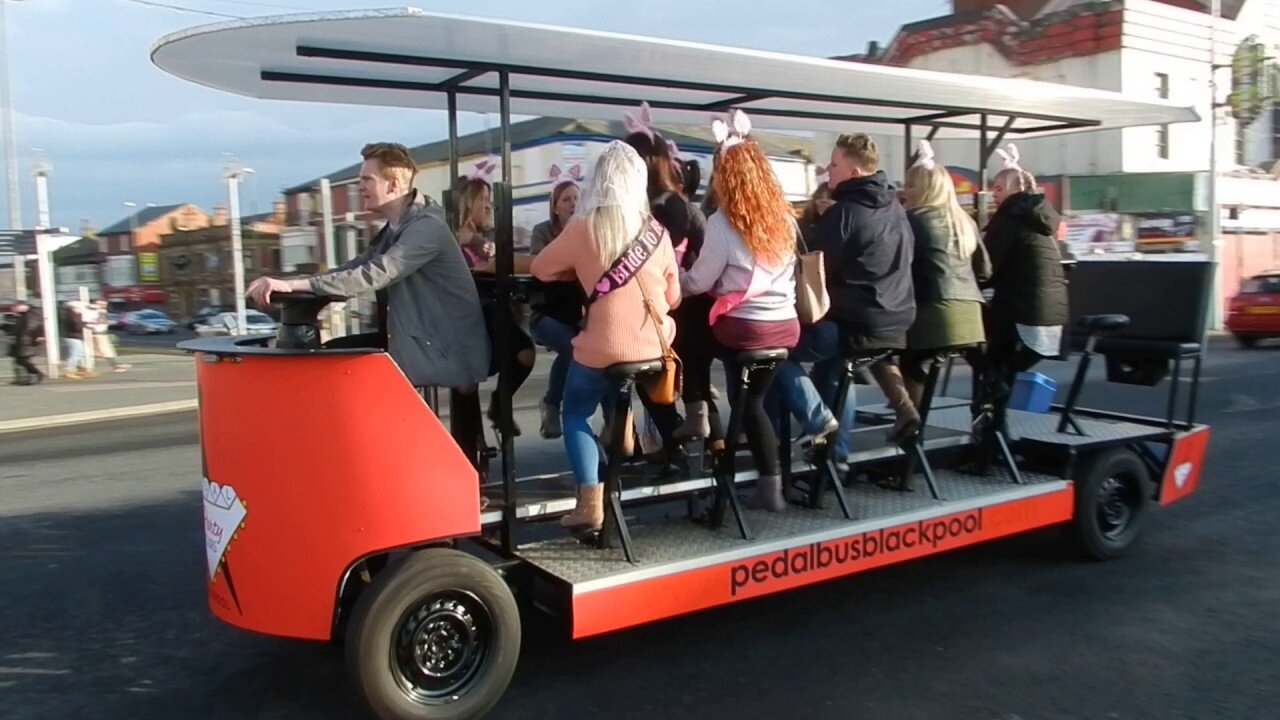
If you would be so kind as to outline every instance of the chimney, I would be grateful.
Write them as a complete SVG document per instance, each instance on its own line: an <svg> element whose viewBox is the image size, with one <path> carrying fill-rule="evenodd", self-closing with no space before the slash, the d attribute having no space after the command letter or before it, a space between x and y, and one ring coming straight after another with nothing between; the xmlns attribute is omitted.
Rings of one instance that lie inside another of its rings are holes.
<svg viewBox="0 0 1280 720"><path fill-rule="evenodd" d="M873 40L869 42L867 52L867 58L870 60L878 60L881 54L880 46L877 41Z"/></svg>
<svg viewBox="0 0 1280 720"><path fill-rule="evenodd" d="M221 204L216 204L213 209L213 214L211 224L213 226L225 226L228 222L228 213L226 208Z"/></svg>
<svg viewBox="0 0 1280 720"><path fill-rule="evenodd" d="M286 204L283 198L280 198L275 201L273 205L273 221L277 224L283 226L286 224Z"/></svg>

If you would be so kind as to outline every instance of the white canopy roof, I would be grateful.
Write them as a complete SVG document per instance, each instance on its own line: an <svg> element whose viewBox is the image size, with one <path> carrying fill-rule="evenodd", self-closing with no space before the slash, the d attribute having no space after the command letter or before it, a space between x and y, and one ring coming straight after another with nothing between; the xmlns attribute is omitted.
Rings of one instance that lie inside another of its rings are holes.
<svg viewBox="0 0 1280 720"><path fill-rule="evenodd" d="M209 87L257 98L445 110L447 89L456 91L459 111L497 112L500 72L509 74L512 114L616 120L643 100L652 104L657 122L703 124L711 113L742 107L761 128L902 134L908 122L921 134L934 127L939 137L977 137L984 118L993 137L1003 129L1015 137L1073 130L1177 123L1199 119L1194 109L1159 100L1134 101L1118 93L1032 81L934 72L560 27L444 15L404 9L306 14L219 23L170 34L152 48L152 61L169 73Z"/></svg>

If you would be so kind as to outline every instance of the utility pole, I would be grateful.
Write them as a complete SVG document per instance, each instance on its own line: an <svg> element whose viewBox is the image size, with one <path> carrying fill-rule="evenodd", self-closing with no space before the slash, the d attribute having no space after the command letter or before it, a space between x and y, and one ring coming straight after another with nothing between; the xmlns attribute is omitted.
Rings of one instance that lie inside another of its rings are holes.
<svg viewBox="0 0 1280 720"><path fill-rule="evenodd" d="M5 46L0 54L0 124L4 137L4 149L8 198L8 211L10 228L15 230L22 229L21 208L17 162L16 140L14 132L8 62L10 45L5 12L7 0L0 0L0 38Z"/></svg>
<svg viewBox="0 0 1280 720"><path fill-rule="evenodd" d="M1214 264L1206 325L1206 336L1202 345L1207 349L1207 330L1220 328L1221 323L1220 290L1221 286L1221 269L1218 265L1219 261L1220 226L1221 216L1218 200L1218 167L1217 156L1218 134L1218 87L1216 78L1219 67L1217 59L1217 22L1221 12L1220 0L1211 0L1209 35L1210 138L1210 153L1208 183L1208 197L1209 219L1207 233L1206 254L1210 262Z"/></svg>
<svg viewBox="0 0 1280 720"><path fill-rule="evenodd" d="M224 167L224 178L228 183L229 206L229 218L233 275L237 320L237 332L244 335L246 326L246 304L243 249L239 202L239 184L247 174L254 172L252 169L244 167L234 158L229 158Z"/></svg>

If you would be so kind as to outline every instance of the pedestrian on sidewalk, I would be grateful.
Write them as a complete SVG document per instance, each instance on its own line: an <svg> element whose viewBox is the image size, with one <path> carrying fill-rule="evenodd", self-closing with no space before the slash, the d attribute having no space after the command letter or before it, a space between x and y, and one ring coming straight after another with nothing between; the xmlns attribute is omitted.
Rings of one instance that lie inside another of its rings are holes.
<svg viewBox="0 0 1280 720"><path fill-rule="evenodd" d="M80 301L71 301L63 305L59 319L60 333L64 340L66 355L63 365L67 370L63 375L66 379L73 380L93 377L97 375L88 370L85 352L83 306Z"/></svg>
<svg viewBox="0 0 1280 720"><path fill-rule="evenodd" d="M113 337L110 332L109 314L107 310L107 302L102 299L96 299L86 310L84 316L85 324L92 330L94 356L105 360L110 363L114 372L125 372L132 366L119 361Z"/></svg>
<svg viewBox="0 0 1280 720"><path fill-rule="evenodd" d="M45 375L32 363L32 358L35 354L35 348L42 331L42 325L38 315L26 302L18 301L12 308L14 315L12 322L7 328L12 336L9 354L13 359L15 376L12 385L32 385L43 381Z"/></svg>

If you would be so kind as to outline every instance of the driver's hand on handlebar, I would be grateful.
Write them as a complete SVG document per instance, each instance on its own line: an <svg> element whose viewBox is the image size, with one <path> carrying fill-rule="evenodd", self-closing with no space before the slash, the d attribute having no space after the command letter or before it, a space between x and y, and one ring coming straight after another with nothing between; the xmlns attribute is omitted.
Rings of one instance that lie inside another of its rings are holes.
<svg viewBox="0 0 1280 720"><path fill-rule="evenodd" d="M246 295L260 307L267 307L270 302L271 294L277 292L284 293L310 290L309 280L303 279L286 280L267 277L261 277L254 280L247 289Z"/></svg>

